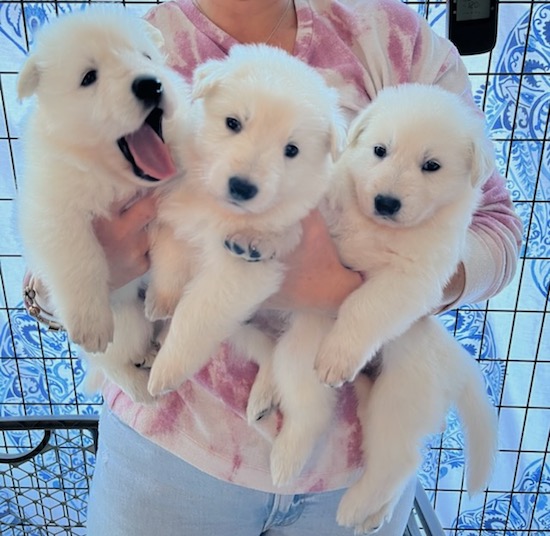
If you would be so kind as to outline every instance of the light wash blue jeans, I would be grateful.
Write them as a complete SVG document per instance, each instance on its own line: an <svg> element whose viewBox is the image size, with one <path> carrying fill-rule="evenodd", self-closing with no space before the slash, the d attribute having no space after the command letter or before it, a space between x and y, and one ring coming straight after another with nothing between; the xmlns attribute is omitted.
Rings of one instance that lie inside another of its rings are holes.
<svg viewBox="0 0 550 536"><path fill-rule="evenodd" d="M202 472L141 436L106 409L100 420L100 443L88 506L88 536L353 536L353 530L337 526L335 519L338 504L345 490L299 495L277 495L249 489L219 480ZM411 510L416 482L411 481L390 523L381 527L376 536L402 536Z"/></svg>

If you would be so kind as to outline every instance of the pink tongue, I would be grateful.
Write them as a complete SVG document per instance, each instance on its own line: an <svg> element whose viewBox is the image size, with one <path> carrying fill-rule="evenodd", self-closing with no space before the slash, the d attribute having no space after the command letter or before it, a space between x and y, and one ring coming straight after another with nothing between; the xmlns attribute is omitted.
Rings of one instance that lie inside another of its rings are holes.
<svg viewBox="0 0 550 536"><path fill-rule="evenodd" d="M146 122L139 130L125 137L136 164L144 173L159 180L168 179L174 176L177 171L174 163L167 147L153 129Z"/></svg>

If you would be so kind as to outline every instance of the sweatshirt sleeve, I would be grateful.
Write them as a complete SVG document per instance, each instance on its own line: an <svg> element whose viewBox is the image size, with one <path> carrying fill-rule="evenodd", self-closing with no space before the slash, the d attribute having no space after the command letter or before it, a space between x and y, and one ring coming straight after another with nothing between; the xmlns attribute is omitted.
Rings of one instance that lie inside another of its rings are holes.
<svg viewBox="0 0 550 536"><path fill-rule="evenodd" d="M523 225L514 208L503 176L496 169L483 187L483 194L480 205L475 213L469 230L461 269L464 274L464 288L449 285L443 297L442 310L452 309L462 304L477 303L488 299L494 296L510 283L516 272L522 243ZM473 98L470 81L465 67L455 47L450 45L448 54L434 82L449 90L460 94L472 106L476 106ZM435 37L433 43L449 41L440 37Z"/></svg>
<svg viewBox="0 0 550 536"><path fill-rule="evenodd" d="M449 287L442 305L442 310L452 309L462 304L479 302L491 298L509 284L515 274L522 241L522 224L515 212L502 177L495 171L484 187L481 205L476 212L468 233L465 252L462 262L464 271L464 288L455 290Z"/></svg>

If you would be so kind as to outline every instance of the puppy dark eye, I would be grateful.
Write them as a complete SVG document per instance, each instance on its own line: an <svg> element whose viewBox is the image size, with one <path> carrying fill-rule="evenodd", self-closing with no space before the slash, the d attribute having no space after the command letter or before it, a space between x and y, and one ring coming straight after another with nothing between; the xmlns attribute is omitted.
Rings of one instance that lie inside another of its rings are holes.
<svg viewBox="0 0 550 536"><path fill-rule="evenodd" d="M378 145L374 147L374 153L377 157L382 158L384 158L386 155L386 148L383 146Z"/></svg>
<svg viewBox="0 0 550 536"><path fill-rule="evenodd" d="M226 126L232 131L237 133L241 131L242 130L242 126L241 122L237 119L232 117L228 117L227 119L226 117Z"/></svg>
<svg viewBox="0 0 550 536"><path fill-rule="evenodd" d="M92 85L97 79L97 71L95 70L89 70L84 76L81 82L81 87L86 87Z"/></svg>
<svg viewBox="0 0 550 536"><path fill-rule="evenodd" d="M292 158L296 157L298 155L299 151L298 147L296 145L292 144L287 144L285 147L285 152L284 150L285 157Z"/></svg>
<svg viewBox="0 0 550 536"><path fill-rule="evenodd" d="M145 53L143 53L143 56L149 60L152 60L151 56L149 54Z"/></svg>
<svg viewBox="0 0 550 536"><path fill-rule="evenodd" d="M440 165L439 163L433 160L428 160L423 164L422 169L424 171L433 172L439 170L441 166Z"/></svg>

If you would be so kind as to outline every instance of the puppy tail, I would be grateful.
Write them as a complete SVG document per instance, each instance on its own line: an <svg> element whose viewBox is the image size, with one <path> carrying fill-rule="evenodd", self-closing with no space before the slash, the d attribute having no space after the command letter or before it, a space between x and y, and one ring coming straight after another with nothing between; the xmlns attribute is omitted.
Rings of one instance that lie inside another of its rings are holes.
<svg viewBox="0 0 550 536"><path fill-rule="evenodd" d="M456 401L456 405L465 434L466 483L469 494L472 495L483 490L488 483L492 473L498 448L498 424L496 412L487 394L484 379L478 365L462 347L460 349L463 353L462 359L464 363L463 371L463 387Z"/></svg>

